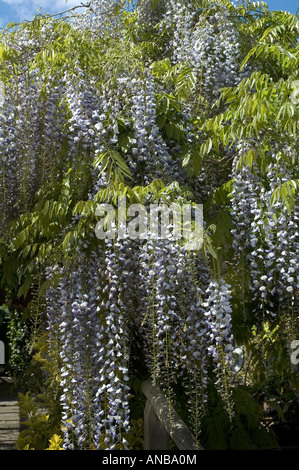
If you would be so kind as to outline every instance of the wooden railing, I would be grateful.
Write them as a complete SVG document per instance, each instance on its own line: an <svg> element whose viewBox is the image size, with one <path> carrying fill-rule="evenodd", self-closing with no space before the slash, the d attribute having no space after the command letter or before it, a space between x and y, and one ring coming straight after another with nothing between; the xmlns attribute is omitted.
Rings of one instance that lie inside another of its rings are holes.
<svg viewBox="0 0 299 470"><path fill-rule="evenodd" d="M0 365L4 365L5 363L5 346L3 342L3 341L0 340Z"/></svg>
<svg viewBox="0 0 299 470"><path fill-rule="evenodd" d="M179 416L175 410L172 410L170 417L168 400L159 388L153 386L149 380L142 383L142 391L146 398L146 404L144 412L144 450L170 450L170 439L174 442L179 450L204 450L202 446L196 444L194 437L189 429Z"/></svg>

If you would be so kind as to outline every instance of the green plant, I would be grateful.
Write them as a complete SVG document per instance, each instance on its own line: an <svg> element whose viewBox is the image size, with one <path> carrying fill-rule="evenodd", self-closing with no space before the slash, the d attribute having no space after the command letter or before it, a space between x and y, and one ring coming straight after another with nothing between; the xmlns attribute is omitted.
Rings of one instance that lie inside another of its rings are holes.
<svg viewBox="0 0 299 470"><path fill-rule="evenodd" d="M10 310L8 316L8 331L9 353L8 372L13 379L16 387L20 386L21 383L32 358L31 346L32 326L32 320L29 318L24 318L24 314L22 311L14 310Z"/></svg>
<svg viewBox="0 0 299 470"><path fill-rule="evenodd" d="M60 430L60 422L59 403L50 396L45 394L35 397L29 392L24 393L26 394L19 393L19 402L21 425L24 430L21 431L15 446L16 450L23 450L27 445L30 449L39 450L44 450L48 444L50 439L54 434L58 434Z"/></svg>
<svg viewBox="0 0 299 470"><path fill-rule="evenodd" d="M49 440L49 447L46 449L44 450L63 450L62 444L63 440L59 435L55 434Z"/></svg>
<svg viewBox="0 0 299 470"><path fill-rule="evenodd" d="M221 403L218 399L214 390L210 390L210 395L209 412L203 421L202 438L201 442L205 449L210 450L226 450L230 449L237 450L248 450L274 448L278 448L278 442L274 432L266 424L264 417L262 405L252 397L252 388L241 386L237 386L233 391L232 401L233 401L235 408L234 420L231 422Z"/></svg>
<svg viewBox="0 0 299 470"><path fill-rule="evenodd" d="M143 450L144 446L144 425L143 420L144 419L140 418L137 420L131 420L131 426L127 438L129 445L129 450Z"/></svg>

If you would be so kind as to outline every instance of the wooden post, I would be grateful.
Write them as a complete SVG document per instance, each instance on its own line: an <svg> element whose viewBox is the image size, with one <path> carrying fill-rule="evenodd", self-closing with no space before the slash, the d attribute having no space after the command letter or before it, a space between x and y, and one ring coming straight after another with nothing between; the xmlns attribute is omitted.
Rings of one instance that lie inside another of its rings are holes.
<svg viewBox="0 0 299 470"><path fill-rule="evenodd" d="M147 400L144 412L144 450L170 450L170 438L168 433L157 416L154 409L149 400Z"/></svg>
<svg viewBox="0 0 299 470"><path fill-rule="evenodd" d="M0 365L5 365L5 346L3 342L4 341L0 341Z"/></svg>
<svg viewBox="0 0 299 470"><path fill-rule="evenodd" d="M203 450L203 447L198 443L196 444L194 437L189 429L176 412L175 410L172 410L171 419L169 415L169 406L168 401L165 396L159 388L153 386L149 380L142 383L142 390L147 400L144 415L145 447L146 450L169 450L169 447L163 447L162 446L166 445L166 437L165 433L167 433L180 450ZM162 445L159 447L149 447L153 445ZM162 434L161 426L164 429ZM168 446L169 446L169 436L168 438ZM158 443L160 439L161 444Z"/></svg>

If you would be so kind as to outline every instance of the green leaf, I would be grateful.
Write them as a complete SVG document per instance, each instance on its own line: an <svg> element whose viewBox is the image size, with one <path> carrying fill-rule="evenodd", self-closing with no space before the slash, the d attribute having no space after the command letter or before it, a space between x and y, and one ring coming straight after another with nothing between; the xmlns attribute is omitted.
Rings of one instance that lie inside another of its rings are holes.
<svg viewBox="0 0 299 470"><path fill-rule="evenodd" d="M97 168L98 168L101 163L103 160L107 155L107 151L99 153L95 156L94 163L93 163L96 169Z"/></svg>
<svg viewBox="0 0 299 470"><path fill-rule="evenodd" d="M110 156L111 154L118 167L121 173L128 177L128 178L132 178L132 176L131 172L124 159L118 151L114 150L110 150Z"/></svg>
<svg viewBox="0 0 299 470"><path fill-rule="evenodd" d="M209 138L201 145L200 150L200 155L203 156L207 156L210 152L212 148L212 140L213 139Z"/></svg>
<svg viewBox="0 0 299 470"><path fill-rule="evenodd" d="M295 179L297 180L290 180L279 185L273 192L270 199L270 205L274 205L280 201L282 201L286 206L289 212L290 212L295 203L295 194L298 193L299 183L299 179Z"/></svg>
<svg viewBox="0 0 299 470"><path fill-rule="evenodd" d="M29 276L26 276L18 291L17 296L19 299L22 295L24 299L25 299L31 286L33 282L33 278L30 274Z"/></svg>
<svg viewBox="0 0 299 470"><path fill-rule="evenodd" d="M249 166L251 169L253 166L253 162L254 162L256 157L256 153L255 149L251 149L240 157L237 163L237 167L236 165L237 170L239 170L243 167L245 166Z"/></svg>
<svg viewBox="0 0 299 470"><path fill-rule="evenodd" d="M123 152L127 152L129 150L130 146L130 140L128 135L126 134L120 134L118 138L119 145L120 147Z"/></svg>

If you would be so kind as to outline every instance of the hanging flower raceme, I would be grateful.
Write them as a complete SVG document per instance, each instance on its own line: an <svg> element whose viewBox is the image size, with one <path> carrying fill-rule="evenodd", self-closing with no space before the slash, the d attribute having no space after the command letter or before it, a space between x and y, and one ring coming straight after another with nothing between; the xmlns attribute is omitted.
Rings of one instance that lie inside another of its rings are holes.
<svg viewBox="0 0 299 470"><path fill-rule="evenodd" d="M106 350L105 361L100 371L101 377L105 376L105 382L99 391L105 398L105 413L104 417L105 429L105 436L104 441L106 449L113 449L116 443L126 447L126 440L125 435L129 428L129 405L128 401L129 389L129 378L128 374L129 354L128 346L129 338L129 325L125 316L124 305L122 298L122 287L119 282L120 273L119 269L117 252L114 248L113 243L107 240L105 255L105 267L106 265L105 277L108 282L107 297L105 319L106 328L104 337L104 341Z"/></svg>
<svg viewBox="0 0 299 470"><path fill-rule="evenodd" d="M233 235L234 239L233 243L235 250L235 260L239 265L243 273L242 284L249 282L253 300L256 302L255 316L258 323L272 320L281 315L292 318L290 322L294 328L295 309L296 301L295 294L298 283L297 257L296 253L298 245L298 213L296 203L290 212L282 199L272 202L275 191L292 179L292 168L289 164L289 159L283 158L284 153L277 149L277 153L271 154L271 159L266 168L266 179L255 162L252 167L243 167L238 170L235 165L233 172L234 184L232 203L232 212L234 223ZM248 265L251 269L245 274Z"/></svg>
<svg viewBox="0 0 299 470"><path fill-rule="evenodd" d="M204 306L206 310L205 314L208 343L208 353L212 358L215 365L215 375L217 378L215 384L223 401L231 420L233 415L233 406L231 400L231 392L229 384L229 372L232 355L233 346L232 323L231 315L232 311L230 300L231 296L230 287L223 279L219 280L212 280L207 291L207 297Z"/></svg>
<svg viewBox="0 0 299 470"><path fill-rule="evenodd" d="M1 177L0 182L0 192L1 190L0 207L1 227L4 227L7 222L12 216L12 207L16 202L16 198L14 182L14 166L17 160L15 137L19 130L15 126L15 109L11 103L10 96L10 89L7 89L5 95L6 95L1 106L0 127L0 148L1 152L0 173Z"/></svg>
<svg viewBox="0 0 299 470"><path fill-rule="evenodd" d="M176 295L181 320L179 326L178 334L181 339L180 349L177 355L177 362L182 380L182 384L186 394L191 425L196 441L200 442L201 425L201 421L206 411L206 406L208 398L207 388L209 381L209 362L207 353L209 344L206 335L207 330L204 305L205 293L208 289L210 277L210 273L199 253L187 253L181 249L178 275L179 279L178 291Z"/></svg>
<svg viewBox="0 0 299 470"><path fill-rule="evenodd" d="M142 247L142 251L140 256L141 264L140 276L144 292L143 307L143 317L142 322L147 331L145 337L145 346L147 350L147 358L146 358L153 382L166 387L170 390L171 386L174 382L174 369L179 349L179 337L176 330L179 319L177 308L177 302L175 293L177 286L177 279L174 275L175 269L174 260L177 259L177 247L172 243L166 240L149 241Z"/></svg>
<svg viewBox="0 0 299 470"><path fill-rule="evenodd" d="M116 22L114 13L118 10L120 15L124 7L123 2L116 0L91 0L83 11L76 15L74 19L74 27L82 31L86 30L94 36L97 37L98 32L101 31L101 34L113 37L117 36L118 32L117 27L117 20Z"/></svg>
<svg viewBox="0 0 299 470"><path fill-rule="evenodd" d="M248 74L248 65L239 73L239 66L241 59L240 43L236 27L229 17L229 13L224 5L219 5L219 11L211 11L210 15L201 14L195 2L187 0L178 2L174 0L169 0L165 16L165 20L171 32L173 32L172 49L174 63L181 64L187 64L193 68L199 93L209 100L219 98L219 88L230 86L234 86Z"/></svg>
<svg viewBox="0 0 299 470"><path fill-rule="evenodd" d="M180 179L180 170L177 162L170 156L168 147L160 134L159 128L157 124L157 110L156 95L157 91L154 79L149 70L145 70L142 77L134 78L129 85L130 87L132 106L131 110L133 123L134 135L134 145L132 149L133 158L137 163L137 178L142 177L142 184L148 184L157 178L162 178L167 181L175 181Z"/></svg>
<svg viewBox="0 0 299 470"><path fill-rule="evenodd" d="M141 305L142 333L146 355L146 363L152 377L152 381L163 389L169 400L171 415L171 407L175 400L173 388L179 382L183 387L187 400L191 426L197 441L200 434L200 425L207 401L208 369L208 360L207 351L210 344L207 339L207 325L204 300L210 277L208 269L201 258L197 253L191 253L182 245L169 240L157 239L148 241L141 247L140 260L140 277L143 294Z"/></svg>
<svg viewBox="0 0 299 470"><path fill-rule="evenodd" d="M40 148L39 134L40 120L39 121L41 106L37 105L38 90L38 86L33 77L28 78L25 70L23 69L16 83L12 81L6 86L4 102L2 106L1 139L1 155L0 170L2 174L1 182L2 192L2 201L5 201L5 209L3 206L3 216L8 220L15 217L23 211L29 208L33 196L36 189L38 179L36 174L37 164L37 158Z"/></svg>
<svg viewBox="0 0 299 470"><path fill-rule="evenodd" d="M88 260L88 270L85 256L81 254L76 263L60 272L60 279L55 291L52 287L47 294L48 304L48 317L50 337L50 354L53 349L55 341L59 340L61 369L61 402L65 449L114 448L116 444L122 448L126 447L126 435L129 429L128 376L128 327L125 322L116 271L112 271L115 267L115 254L107 247L106 258L100 250L92 253ZM54 338L52 330L54 326L57 333ZM106 262L106 272L102 267ZM107 292L107 302L103 301Z"/></svg>

